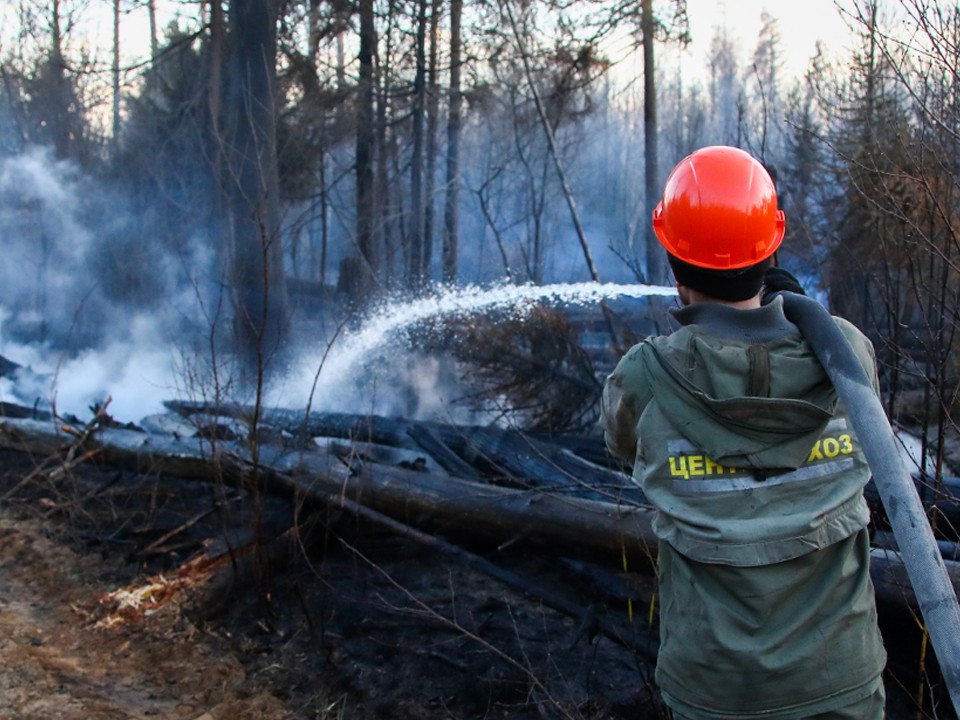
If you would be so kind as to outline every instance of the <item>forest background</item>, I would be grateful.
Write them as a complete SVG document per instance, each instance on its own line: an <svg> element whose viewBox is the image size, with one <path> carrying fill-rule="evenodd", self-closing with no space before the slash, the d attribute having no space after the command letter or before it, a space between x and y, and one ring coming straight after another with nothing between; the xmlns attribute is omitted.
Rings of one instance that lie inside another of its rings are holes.
<svg viewBox="0 0 960 720"><path fill-rule="evenodd" d="M200 386L257 394L262 379L304 353L317 366L335 337L374 304L426 296L450 286L593 281L668 284L668 270L647 222L669 167L698 146L727 143L748 149L772 171L789 222L780 261L814 294L868 333L878 350L885 401L891 417L916 429L927 450L922 470L937 478L953 433L959 366L954 349L958 319L957 237L960 110L960 4L908 0L849 0L835 6L849 28L849 47L837 54L818 47L801 73L785 72L782 29L774 13L763 13L754 47L743 49L723 22L706 38L693 39L685 1L237 0L211 2L22 0L8 5L0 41L0 309L0 352L15 362L46 371L36 386L15 391L76 412L113 395L113 412L133 421L163 394ZM148 22L149 54L130 66L122 29L133 15ZM112 11L112 38L82 34L85 16ZM709 47L702 68L677 61L692 40ZM307 404L314 372L305 384L286 384L286 397Z"/></svg>

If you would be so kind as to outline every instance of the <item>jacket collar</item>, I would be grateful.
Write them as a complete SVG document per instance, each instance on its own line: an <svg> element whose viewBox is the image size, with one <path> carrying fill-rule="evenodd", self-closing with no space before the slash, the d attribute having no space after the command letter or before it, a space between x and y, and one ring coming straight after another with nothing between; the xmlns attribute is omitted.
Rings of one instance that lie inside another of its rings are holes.
<svg viewBox="0 0 960 720"><path fill-rule="evenodd" d="M711 335L744 341L760 343L774 340L799 332L796 326L788 321L783 312L783 301L781 297L775 297L772 301L756 309L741 309L718 303L696 303L682 308L671 310L672 314L682 326L698 325L705 332Z"/></svg>

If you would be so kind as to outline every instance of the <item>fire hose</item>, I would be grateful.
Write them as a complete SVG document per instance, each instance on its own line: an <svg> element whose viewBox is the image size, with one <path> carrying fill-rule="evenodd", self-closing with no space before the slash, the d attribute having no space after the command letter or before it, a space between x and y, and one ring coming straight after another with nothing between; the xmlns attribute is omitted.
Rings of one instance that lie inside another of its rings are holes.
<svg viewBox="0 0 960 720"><path fill-rule="evenodd" d="M853 429L859 439L892 529L955 711L960 718L960 605L912 478L905 465L889 422L869 377L829 312L815 300L790 292L781 292L785 315L800 331L825 369L844 406Z"/></svg>

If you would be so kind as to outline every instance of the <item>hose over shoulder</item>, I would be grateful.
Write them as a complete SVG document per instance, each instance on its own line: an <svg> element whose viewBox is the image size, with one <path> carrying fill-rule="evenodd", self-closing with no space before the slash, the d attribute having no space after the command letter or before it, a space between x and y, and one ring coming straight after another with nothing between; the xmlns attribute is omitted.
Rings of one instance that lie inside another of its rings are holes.
<svg viewBox="0 0 960 720"><path fill-rule="evenodd" d="M834 385L863 448L876 487L887 514L922 614L956 713L960 717L960 606L912 479L901 456L891 426L869 378L834 319L824 307L810 298L790 292L782 292L786 318L796 325L815 353Z"/></svg>

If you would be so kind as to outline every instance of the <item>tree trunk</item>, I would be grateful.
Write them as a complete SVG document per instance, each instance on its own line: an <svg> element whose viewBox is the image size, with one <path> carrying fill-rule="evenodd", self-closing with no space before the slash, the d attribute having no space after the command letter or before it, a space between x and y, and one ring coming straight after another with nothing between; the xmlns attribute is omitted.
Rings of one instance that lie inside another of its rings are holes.
<svg viewBox="0 0 960 720"><path fill-rule="evenodd" d="M307 12L307 57L311 68L316 68L317 64L319 48L322 36L321 18L320 14L321 10L320 0L309 0Z"/></svg>
<svg viewBox="0 0 960 720"><path fill-rule="evenodd" d="M653 12L653 0L642 0L642 40L644 63L644 150L645 204L646 216L644 224L645 232L647 283L655 285L666 284L667 272L665 252L657 240L652 227L652 213L659 199L657 109L654 54L655 28Z"/></svg>
<svg viewBox="0 0 960 720"><path fill-rule="evenodd" d="M234 329L238 347L248 369L260 371L279 348L288 319L288 308L284 277L279 204L279 187L276 150L275 86L276 78L276 5L274 0L233 0L230 7L231 47L229 109L227 196L229 200L230 236L232 253L231 274L235 306Z"/></svg>
<svg viewBox="0 0 960 720"><path fill-rule="evenodd" d="M50 67L50 79L53 96L52 111L45 119L57 159L65 159L69 157L71 147L69 126L70 122L70 97L72 93L66 75L66 63L63 53L63 41L61 23L61 0L52 0L50 26L51 30Z"/></svg>
<svg viewBox="0 0 960 720"><path fill-rule="evenodd" d="M148 12L148 21L150 40L151 58L151 62L156 61L159 49L158 40L156 4L155 0L148 0L147 4Z"/></svg>
<svg viewBox="0 0 960 720"><path fill-rule="evenodd" d="M372 290L379 263L375 230L376 207L374 185L374 151L376 139L374 104L374 70L373 61L376 43L373 0L359 0L360 42L358 57L359 66L356 143L356 244L359 255L348 264L354 277L348 279L342 278L340 283L348 298L354 302L359 302L368 296Z"/></svg>
<svg viewBox="0 0 960 720"><path fill-rule="evenodd" d="M428 0L418 0L417 5L418 10L416 31L414 92L412 117L413 153L411 161L411 201L409 235L409 249L407 275L407 287L415 291L421 288L424 282L424 247L425 241L424 202L425 142L426 78L426 44L427 8Z"/></svg>
<svg viewBox="0 0 960 720"><path fill-rule="evenodd" d="M462 101L460 81L461 49L460 33L462 0L451 0L450 23L450 81L447 133L446 188L442 258L442 278L445 283L455 283L457 278L460 171L459 151L461 130L461 107Z"/></svg>
<svg viewBox="0 0 960 720"><path fill-rule="evenodd" d="M113 44L112 85L113 102L112 111L112 142L114 149L118 148L120 129L120 0L113 0Z"/></svg>
<svg viewBox="0 0 960 720"><path fill-rule="evenodd" d="M434 224L434 211L435 179L437 163L437 131L439 112L438 62L439 46L439 21L442 10L442 0L431 0L431 10L429 40L430 48L428 64L426 110L426 161L424 217L424 252L423 265L426 277L430 278L432 274Z"/></svg>
<svg viewBox="0 0 960 720"><path fill-rule="evenodd" d="M224 171L226 142L224 135L223 111L226 31L222 0L209 0L208 36L204 50L204 61L206 92L206 119L203 140L209 162L206 205L208 209L206 218L207 226L212 237L223 238L224 245L229 248L230 240L227 231L227 183ZM158 73L151 73L149 78L155 78Z"/></svg>
<svg viewBox="0 0 960 720"><path fill-rule="evenodd" d="M209 37L207 51L207 67L208 79L207 86L208 100L207 104L209 126L212 137L212 146L215 154L213 162L218 178L221 164L222 145L222 135L220 131L222 95L222 79L224 63L224 52L225 24L221 0L210 0L209 31Z"/></svg>

